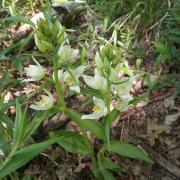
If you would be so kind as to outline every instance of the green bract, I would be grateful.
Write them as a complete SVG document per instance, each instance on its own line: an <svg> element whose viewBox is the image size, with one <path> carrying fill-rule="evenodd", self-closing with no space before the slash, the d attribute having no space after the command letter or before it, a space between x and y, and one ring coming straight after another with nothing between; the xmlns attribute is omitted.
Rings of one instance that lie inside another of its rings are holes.
<svg viewBox="0 0 180 180"><path fill-rule="evenodd" d="M36 45L40 51L44 53L49 52L55 51L62 43L66 40L67 36L65 32L65 29L57 20L51 21L48 19L40 19L37 23L37 28L36 28L34 36Z"/></svg>
<svg viewBox="0 0 180 180"><path fill-rule="evenodd" d="M96 52L95 60L96 62L97 67L99 71L103 76L107 77L109 76L111 72L111 68L115 68L116 67L119 62L120 64L120 51L117 47L113 45L108 43L109 44L104 45L100 47L100 53Z"/></svg>

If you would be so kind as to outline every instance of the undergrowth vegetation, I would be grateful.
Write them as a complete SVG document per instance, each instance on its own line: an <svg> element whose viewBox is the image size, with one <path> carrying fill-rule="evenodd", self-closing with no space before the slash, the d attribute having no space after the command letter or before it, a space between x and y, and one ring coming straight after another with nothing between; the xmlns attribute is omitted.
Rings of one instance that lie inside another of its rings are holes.
<svg viewBox="0 0 180 180"><path fill-rule="evenodd" d="M0 93L0 179L23 179L21 169L35 157L50 146L56 143L68 152L80 155L87 155L91 161L91 170L94 178L102 180L114 179L129 171L111 159L111 154L117 154L123 157L132 158L150 163L155 163L142 148L124 141L115 139L111 135L113 124L123 113L134 107L137 103L147 99L153 90L175 86L175 90L171 94L175 96L179 94L179 76L180 52L179 48L180 38L180 2L165 0L102 0L96 1L92 0L82 1L43 1L39 0L17 1L1 1L0 20ZM32 138L38 133L40 127L44 121L56 115L58 113L64 114L79 127L79 131L72 131L64 129L49 132L49 136L37 142ZM134 84L142 77L146 86L146 92L138 94L133 91ZM73 104L69 100L78 101L81 96L85 97L78 108L73 108ZM142 67L149 62L154 61L151 70ZM30 19L30 17L38 13L38 17ZM18 31L19 27L23 27L23 33ZM96 140L101 143L97 148ZM15 93L11 98L9 92ZM157 74L154 80L152 73ZM149 59L151 53L154 60Z"/></svg>

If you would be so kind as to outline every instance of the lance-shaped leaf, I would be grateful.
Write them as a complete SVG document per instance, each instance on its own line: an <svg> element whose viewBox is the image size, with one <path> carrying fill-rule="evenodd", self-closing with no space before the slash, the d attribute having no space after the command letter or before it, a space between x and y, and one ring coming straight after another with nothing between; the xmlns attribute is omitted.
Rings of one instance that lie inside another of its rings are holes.
<svg viewBox="0 0 180 180"><path fill-rule="evenodd" d="M49 147L49 146L57 141L59 137L57 135L53 137L50 138L52 139L43 142L31 145L17 151L11 159L4 165L3 166L3 162L0 169L0 178L4 177L9 174L16 170L17 169L21 167L27 163L36 156L40 153L45 149Z"/></svg>
<svg viewBox="0 0 180 180"><path fill-rule="evenodd" d="M81 115L77 112L70 109L66 110L66 112L73 121L77 123L77 125L79 125L82 129L91 131L96 137L100 139L104 139L104 127L99 123L93 120L83 119L81 119Z"/></svg>
<svg viewBox="0 0 180 180"><path fill-rule="evenodd" d="M57 142L57 143L61 146L66 150L72 153L86 155L84 154L89 154L90 152L90 148L89 150L88 146L86 142L86 139L84 139L83 135L80 134L76 132L70 132L62 131L58 131L60 132L56 132L54 133L60 136L60 137Z"/></svg>
<svg viewBox="0 0 180 180"><path fill-rule="evenodd" d="M26 129L24 136L24 140L28 137L32 135L36 130L39 126L44 120L49 118L59 111L59 110L55 108L52 108L46 111L42 111L38 112L38 113L32 120Z"/></svg>
<svg viewBox="0 0 180 180"><path fill-rule="evenodd" d="M149 158L147 154L146 154L139 148L131 144L126 143L118 141L113 140L113 141L110 142L110 145L109 150L114 152L122 156L133 158L140 160L141 160L145 161L149 163L153 163L153 161Z"/></svg>
<svg viewBox="0 0 180 180"><path fill-rule="evenodd" d="M23 138L22 138L24 134L26 127L27 123L26 110L22 113L22 110L18 101L17 99L16 101L16 114L14 128L13 144L15 147L15 145L17 146L21 143Z"/></svg>

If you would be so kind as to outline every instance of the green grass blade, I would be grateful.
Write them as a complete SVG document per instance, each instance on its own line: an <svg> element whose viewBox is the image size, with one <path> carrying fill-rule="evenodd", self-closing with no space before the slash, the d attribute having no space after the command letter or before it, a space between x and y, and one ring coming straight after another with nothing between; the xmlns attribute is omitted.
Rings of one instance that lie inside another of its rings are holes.
<svg viewBox="0 0 180 180"><path fill-rule="evenodd" d="M131 144L126 143L118 141L114 141L116 140L110 142L110 148L109 150L114 152L122 156L133 158L140 160L141 160L145 161L149 163L153 163L153 161L139 148Z"/></svg>
<svg viewBox="0 0 180 180"><path fill-rule="evenodd" d="M28 24L35 28L35 24L30 20L22 16L11 16L13 17L9 17L1 19L0 18L0 23L3 23L8 21L11 22L20 22L26 24Z"/></svg>
<svg viewBox="0 0 180 180"><path fill-rule="evenodd" d="M40 153L45 149L49 147L49 146L57 141L59 137L57 136L53 136L55 137L51 137L51 139L43 142L31 145L24 148L16 152L15 154L9 162L1 169L0 170L0 178L4 177L9 174L16 170L17 169L21 167L27 163L36 156Z"/></svg>

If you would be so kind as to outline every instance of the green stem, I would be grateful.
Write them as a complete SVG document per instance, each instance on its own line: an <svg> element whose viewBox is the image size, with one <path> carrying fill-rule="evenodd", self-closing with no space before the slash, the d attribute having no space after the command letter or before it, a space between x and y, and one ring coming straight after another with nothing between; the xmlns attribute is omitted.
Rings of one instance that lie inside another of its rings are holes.
<svg viewBox="0 0 180 180"><path fill-rule="evenodd" d="M107 79L107 89L106 104L108 112L108 118L106 119L105 132L106 130L106 135L105 139L106 137L105 141L107 145L108 149L109 148L110 142L110 126L111 118L111 114L110 110L111 112L110 107L111 100L110 93L111 87L111 83L109 79L109 76Z"/></svg>
<svg viewBox="0 0 180 180"><path fill-rule="evenodd" d="M64 95L62 87L59 80L58 79L58 73L57 58L54 58L53 61L53 67L54 73L55 83L56 91L58 96L59 102L58 102L63 109L66 114L68 115L67 110L68 112L68 110L65 103L64 99ZM93 164L94 167L92 168L97 168L97 164L94 152L94 149L92 144L88 138L86 132L82 127L81 130L83 134L83 136L85 140L86 145L88 146L91 152L91 154L90 154Z"/></svg>
<svg viewBox="0 0 180 180"><path fill-rule="evenodd" d="M18 148L18 146L14 146L13 150L11 152L3 163L0 169L0 171L5 167L12 158L16 152Z"/></svg>
<svg viewBox="0 0 180 180"><path fill-rule="evenodd" d="M89 139L88 138L85 130L81 129L83 135L85 140L86 145L88 146L91 152L91 154L90 155L92 160L93 166L94 169L98 169L96 168L98 167L95 155L93 146Z"/></svg>
<svg viewBox="0 0 180 180"><path fill-rule="evenodd" d="M54 58L53 61L53 68L54 72L55 84L56 90L58 97L58 103L62 108L66 108L65 102L64 99L64 93L62 87L58 78L58 69L57 62L57 58Z"/></svg>

